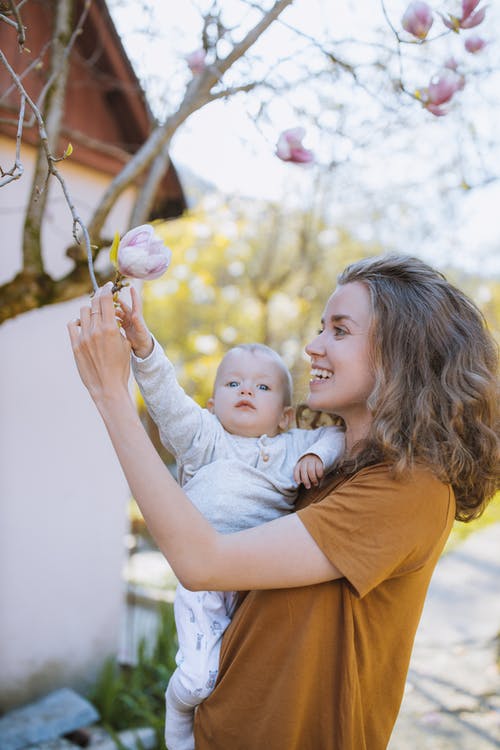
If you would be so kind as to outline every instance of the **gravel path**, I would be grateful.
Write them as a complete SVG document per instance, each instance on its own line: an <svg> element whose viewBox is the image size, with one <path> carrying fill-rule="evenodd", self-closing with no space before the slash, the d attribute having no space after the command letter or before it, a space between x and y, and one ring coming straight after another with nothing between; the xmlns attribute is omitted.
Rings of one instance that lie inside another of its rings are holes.
<svg viewBox="0 0 500 750"><path fill-rule="evenodd" d="M500 524L495 524L470 536L458 549L447 554L438 563L431 584L415 644L402 707L388 750L500 750L500 677L497 665L500 627Z"/></svg>

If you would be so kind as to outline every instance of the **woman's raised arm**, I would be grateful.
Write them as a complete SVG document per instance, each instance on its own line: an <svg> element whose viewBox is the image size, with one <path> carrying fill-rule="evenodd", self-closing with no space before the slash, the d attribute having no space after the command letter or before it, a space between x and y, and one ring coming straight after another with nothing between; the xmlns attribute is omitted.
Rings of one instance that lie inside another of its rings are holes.
<svg viewBox="0 0 500 750"><path fill-rule="evenodd" d="M128 389L130 347L117 326L111 289L107 285L92 300L91 306L81 308L80 321L69 323L68 328L78 371L103 419L133 495L142 511L148 528L179 579L187 588L204 590L239 590L293 587L317 583L340 577L340 573L329 561L309 534L298 517L293 514L245 531L225 535L217 533L192 504L160 459L141 423Z"/></svg>

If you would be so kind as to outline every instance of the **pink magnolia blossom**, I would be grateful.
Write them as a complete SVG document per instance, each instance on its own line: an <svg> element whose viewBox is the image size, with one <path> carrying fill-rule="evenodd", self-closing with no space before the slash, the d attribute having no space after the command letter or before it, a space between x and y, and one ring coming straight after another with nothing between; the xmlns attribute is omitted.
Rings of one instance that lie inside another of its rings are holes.
<svg viewBox="0 0 500 750"><path fill-rule="evenodd" d="M206 51L202 48L201 48L185 56L185 60L189 68L194 75L201 74L205 70L206 64Z"/></svg>
<svg viewBox="0 0 500 750"><path fill-rule="evenodd" d="M157 278L163 274L169 266L171 258L171 252L160 237L156 235L152 226L145 224L132 229L124 235L118 245L117 262L119 272L124 276L140 279L149 280Z"/></svg>
<svg viewBox="0 0 500 750"><path fill-rule="evenodd" d="M486 46L487 42L481 37L476 35L466 38L464 45L466 50L470 53L475 54L481 51Z"/></svg>
<svg viewBox="0 0 500 750"><path fill-rule="evenodd" d="M448 17L442 16L443 22L450 29L458 33L460 29L469 29L478 26L484 20L486 11L486 6L476 11L476 8L480 1L481 0L462 0L462 13L460 17L449 14Z"/></svg>
<svg viewBox="0 0 500 750"><path fill-rule="evenodd" d="M283 131L278 140L276 147L276 154L281 160L295 163L304 164L310 163L314 161L314 156L313 152L303 147L302 142L305 135L305 129L301 127L297 127Z"/></svg>
<svg viewBox="0 0 500 750"><path fill-rule="evenodd" d="M457 91L463 89L464 85L463 77L451 71L445 71L442 75L430 81L427 91L428 100L433 104L440 105L448 102Z"/></svg>
<svg viewBox="0 0 500 750"><path fill-rule="evenodd" d="M448 109L442 106L449 103L456 92L463 89L465 85L465 80L463 76L447 68L440 76L433 78L423 93L422 100L423 106L430 112L436 116L442 116L448 114Z"/></svg>
<svg viewBox="0 0 500 750"><path fill-rule="evenodd" d="M407 32L420 39L425 38L433 23L432 11L428 4L420 0L416 0L409 4L401 20L402 26Z"/></svg>
<svg viewBox="0 0 500 750"><path fill-rule="evenodd" d="M461 22L462 20L461 28L471 28L480 24L484 19L486 11L486 7L484 7L479 10L474 12L480 0L462 0L462 15Z"/></svg>

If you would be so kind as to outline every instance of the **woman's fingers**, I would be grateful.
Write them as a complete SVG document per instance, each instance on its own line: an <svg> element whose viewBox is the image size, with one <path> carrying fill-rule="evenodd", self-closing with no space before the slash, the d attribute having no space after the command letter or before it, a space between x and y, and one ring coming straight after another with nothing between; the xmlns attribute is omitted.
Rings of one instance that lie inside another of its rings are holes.
<svg viewBox="0 0 500 750"><path fill-rule="evenodd" d="M93 296L91 299L91 303L90 308L91 306L90 315L92 316L101 314L100 313L100 299L101 289L99 289Z"/></svg>
<svg viewBox="0 0 500 750"><path fill-rule="evenodd" d="M67 328L69 333L71 345L73 350L75 350L79 343L81 333L80 332L80 319L70 321L67 325Z"/></svg>
<svg viewBox="0 0 500 750"><path fill-rule="evenodd" d="M90 327L91 319L90 314L92 309L88 306L80 307L80 320L81 330L82 334L88 332Z"/></svg>
<svg viewBox="0 0 500 750"><path fill-rule="evenodd" d="M80 308L80 326L75 320L68 323L68 330L78 370L83 381L95 401L106 394L115 393L120 387L126 392L128 383L130 360L130 346L122 334L116 322L113 298L110 286L106 286L93 297L90 304Z"/></svg>
<svg viewBox="0 0 500 750"><path fill-rule="evenodd" d="M115 318L115 309L113 297L111 290L112 286L111 284L107 284L99 291L99 297L100 313L102 317L102 322L105 324L112 324L116 325Z"/></svg>
<svg viewBox="0 0 500 750"><path fill-rule="evenodd" d="M80 308L80 318L68 324L72 344L79 341L82 337L88 339L92 333L96 332L101 329L103 324L112 321L115 323L115 314L111 289L112 284L107 284L96 292L91 299L90 305L86 305Z"/></svg>

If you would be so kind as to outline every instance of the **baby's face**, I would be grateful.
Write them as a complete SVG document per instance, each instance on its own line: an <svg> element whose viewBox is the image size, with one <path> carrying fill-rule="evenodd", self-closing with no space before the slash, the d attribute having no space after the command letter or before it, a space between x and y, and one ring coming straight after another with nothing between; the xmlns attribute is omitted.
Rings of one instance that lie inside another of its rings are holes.
<svg viewBox="0 0 500 750"><path fill-rule="evenodd" d="M277 362L263 352L257 351L240 350L228 352L222 361L217 374L213 395L208 404L208 408L216 415L225 429L232 434L248 437L258 437L265 434L271 437L288 428L293 411L291 407L284 405L284 375Z"/></svg>

